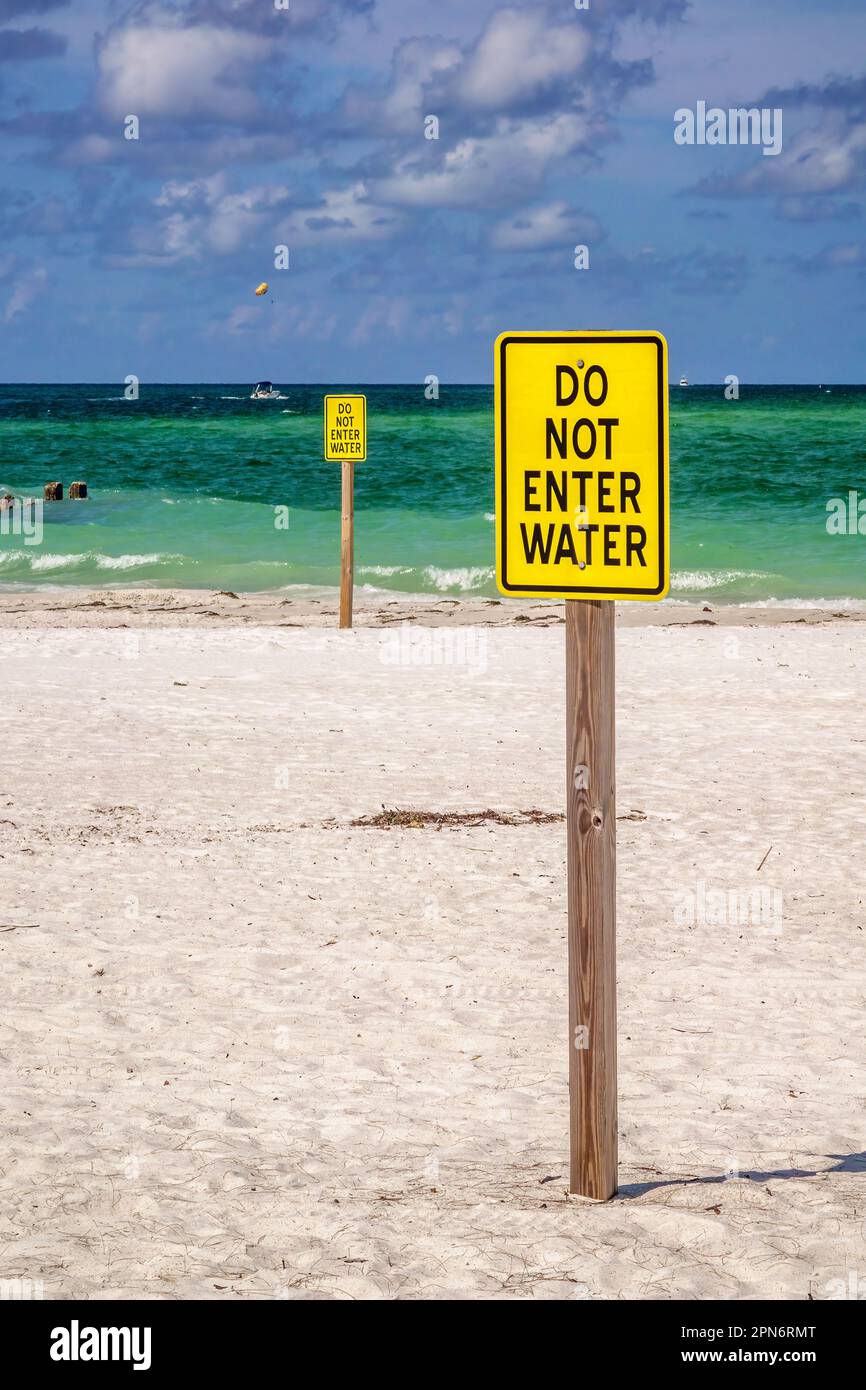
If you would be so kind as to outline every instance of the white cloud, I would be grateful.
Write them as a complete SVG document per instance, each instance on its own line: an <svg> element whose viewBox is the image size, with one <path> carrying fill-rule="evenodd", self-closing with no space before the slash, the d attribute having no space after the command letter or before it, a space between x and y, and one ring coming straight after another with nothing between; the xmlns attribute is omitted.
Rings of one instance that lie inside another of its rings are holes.
<svg viewBox="0 0 866 1390"><path fill-rule="evenodd" d="M101 135L89 134L71 142L63 148L60 156L63 162L69 164L81 164L102 163L120 154L122 146L119 138L113 140Z"/></svg>
<svg viewBox="0 0 866 1390"><path fill-rule="evenodd" d="M25 311L36 296L44 290L48 279L47 273L44 267L38 267L29 273L22 276L14 283L12 293L6 303L3 314L3 322L8 324Z"/></svg>
<svg viewBox="0 0 866 1390"><path fill-rule="evenodd" d="M551 26L545 11L503 9L494 13L458 78L456 86L458 92L469 107L509 109L536 95L552 84L572 77L581 70L590 50L591 41L585 28L581 28L579 15L566 25Z"/></svg>
<svg viewBox="0 0 866 1390"><path fill-rule="evenodd" d="M574 241L590 242L601 238L602 230L596 219L589 213L573 209L562 200L541 206L532 206L524 208L497 223L490 234L493 247L503 250L536 250L548 247L569 245Z"/></svg>
<svg viewBox="0 0 866 1390"><path fill-rule="evenodd" d="M251 238L260 228L264 229L272 215L272 210L285 202L289 195L289 190L281 186L255 186L241 193L225 195L218 200L206 230L206 239L209 246L220 255L237 249Z"/></svg>
<svg viewBox="0 0 866 1390"><path fill-rule="evenodd" d="M410 301L404 297L379 296L372 300L362 313L351 334L351 343L360 344L369 340L374 329L384 329L393 336L401 336L410 317L411 311Z"/></svg>
<svg viewBox="0 0 866 1390"><path fill-rule="evenodd" d="M155 264L178 261L200 255L207 250L220 254L228 254L238 249L273 221L273 209L285 203L289 196L289 189L280 185L253 185L241 192L228 192L226 176L220 173L207 178L185 181L170 181L163 186L153 204L162 211L153 224L137 228L133 236L133 256L125 259L124 264Z"/></svg>
<svg viewBox="0 0 866 1390"><path fill-rule="evenodd" d="M178 25L156 23L148 25L131 25L111 32L98 51L101 102L107 113L122 119L126 114L167 116L204 115L234 119L251 115L258 107L254 84L255 73L248 70L256 61L272 54L274 45L263 36L207 25L185 28Z"/></svg>
<svg viewBox="0 0 866 1390"><path fill-rule="evenodd" d="M491 202L504 202L538 186L551 162L572 153L587 142L591 128L587 118L577 113L565 112L547 118L512 122L502 119L492 135L464 139L452 150L446 152L439 166L431 170L415 156L405 158L397 164L394 172L374 185L374 193L385 201L415 206L487 207Z"/></svg>
<svg viewBox="0 0 866 1390"><path fill-rule="evenodd" d="M438 115L445 130L471 132L479 121L521 111L534 104L553 112L572 105L574 80L586 64L592 40L578 18L561 25L551 25L544 14L532 9L506 8L493 13L475 44L465 45L428 36L405 39L394 50L389 86L384 90L353 83L345 94L344 111L348 120L364 128L418 134L423 116Z"/></svg>
<svg viewBox="0 0 866 1390"><path fill-rule="evenodd" d="M334 334L340 323L339 317L330 307L317 300L297 306L278 297L266 312L260 304L237 306L226 318L211 321L205 331L208 337L215 332L227 331L235 337L254 330L257 342L305 339L322 342L328 341Z"/></svg>
<svg viewBox="0 0 866 1390"><path fill-rule="evenodd" d="M227 331L233 334L241 333L253 327L260 327L262 322L262 309L260 305L242 305L236 307L230 314L223 325Z"/></svg>
<svg viewBox="0 0 866 1390"><path fill-rule="evenodd" d="M226 185L226 177L222 172L208 177L191 180L171 180L164 184L155 200L156 206L173 206L185 203L189 206L211 205L224 192Z"/></svg>
<svg viewBox="0 0 866 1390"><path fill-rule="evenodd" d="M292 194L285 185L257 184L237 192L229 191L224 172L209 177L165 183L153 203L159 211L154 221L133 229L129 253L112 256L110 264L123 267L172 264L201 256L205 251L226 256L259 238L263 255L279 244L287 244L291 253L295 248L380 239L391 235L399 223L398 215L367 200L367 189L363 183L325 193L319 204L284 212Z"/></svg>
<svg viewBox="0 0 866 1390"><path fill-rule="evenodd" d="M844 243L827 248L819 257L828 268L843 268L866 265L866 248L860 243Z"/></svg>
<svg viewBox="0 0 866 1390"><path fill-rule="evenodd" d="M383 208L368 198L368 189L365 183L359 182L351 187L325 192L319 204L295 210L278 225L278 238L291 247L314 246L358 240L376 240L392 235L398 225L398 220L393 211Z"/></svg>
<svg viewBox="0 0 866 1390"><path fill-rule="evenodd" d="M846 188L862 170L866 151L866 124L855 125L846 131L839 130L835 121L828 121L821 129L804 131L774 162L777 166L768 177L759 169L751 171L744 181L744 186L758 186L765 183L768 188L794 193L827 192Z"/></svg>
<svg viewBox="0 0 866 1390"><path fill-rule="evenodd" d="M717 178L704 180L695 191L713 196L749 196L767 194L796 195L824 194L844 191L862 182L866 173L866 122L847 124L843 118L833 114L827 116L820 126L802 131L790 143L786 142L781 154L772 160L761 159L743 175L729 179Z"/></svg>
<svg viewBox="0 0 866 1390"><path fill-rule="evenodd" d="M398 46L394 54L392 87L381 107L381 112L388 123L400 128L419 121L422 116L428 114L423 108L426 104L426 90L431 82L454 70L460 63L462 56L459 46L426 39L415 38L406 41Z"/></svg>

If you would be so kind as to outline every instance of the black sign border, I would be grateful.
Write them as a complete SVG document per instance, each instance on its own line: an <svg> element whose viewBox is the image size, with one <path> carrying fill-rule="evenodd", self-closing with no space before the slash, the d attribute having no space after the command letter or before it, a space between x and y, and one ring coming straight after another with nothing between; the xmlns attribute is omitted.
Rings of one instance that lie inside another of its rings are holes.
<svg viewBox="0 0 866 1390"><path fill-rule="evenodd" d="M607 334L589 335L525 334L503 337L499 342L500 434L500 499L502 514L500 533L502 562L499 582L500 590L520 596L545 593L560 595L608 594L625 598L641 595L648 598L661 597L665 592L665 561L667 542L667 489L665 485L665 427L667 403L665 395L667 388L663 373L665 352L663 339L656 333L640 334ZM578 586L537 584L530 587L508 583L507 576L507 490L506 481L507 459L506 432L506 349L509 345L528 342L549 344L640 343L655 343L657 350L658 419L659 559L660 578L656 587L627 589L623 586Z"/></svg>

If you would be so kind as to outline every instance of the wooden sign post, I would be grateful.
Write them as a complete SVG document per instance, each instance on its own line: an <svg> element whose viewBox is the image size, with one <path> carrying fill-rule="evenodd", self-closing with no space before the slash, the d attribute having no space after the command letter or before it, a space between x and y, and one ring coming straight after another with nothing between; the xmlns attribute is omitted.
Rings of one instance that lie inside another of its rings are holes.
<svg viewBox="0 0 866 1390"><path fill-rule="evenodd" d="M610 1198L617 1189L616 887L615 732L615 605L601 601L573 601L566 604L566 727L568 947L570 1139L570 1191L598 1199Z"/></svg>
<svg viewBox="0 0 866 1390"><path fill-rule="evenodd" d="M353 615L354 553L354 461L344 459L342 463L341 550L340 595L340 628L351 628Z"/></svg>
<svg viewBox="0 0 866 1390"><path fill-rule="evenodd" d="M530 332L501 334L496 345L496 563L498 587L505 595L566 598L566 739L570 1192L603 1201L617 1190L616 859L615 750L615 600L659 599L668 591L668 507L667 346L660 333Z"/></svg>
<svg viewBox="0 0 866 1390"><path fill-rule="evenodd" d="M354 463L366 459L366 396L342 394L324 396L324 455L326 460L340 460L342 465L341 515L340 615L339 628L351 628L353 616L354 556Z"/></svg>

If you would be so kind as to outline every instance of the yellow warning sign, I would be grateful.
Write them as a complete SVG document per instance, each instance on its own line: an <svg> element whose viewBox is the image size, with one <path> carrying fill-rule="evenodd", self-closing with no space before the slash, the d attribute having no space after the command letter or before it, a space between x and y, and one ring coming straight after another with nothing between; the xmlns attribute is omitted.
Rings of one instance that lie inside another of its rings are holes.
<svg viewBox="0 0 866 1390"><path fill-rule="evenodd" d="M659 599L669 586L667 345L663 335L653 332L576 332L509 332L497 338L495 352L496 476L496 561L498 589L505 594L595 599Z"/></svg>
<svg viewBox="0 0 866 1390"><path fill-rule="evenodd" d="M362 395L335 394L324 396L324 451L326 460L347 460L362 461L366 459L366 397Z"/></svg>

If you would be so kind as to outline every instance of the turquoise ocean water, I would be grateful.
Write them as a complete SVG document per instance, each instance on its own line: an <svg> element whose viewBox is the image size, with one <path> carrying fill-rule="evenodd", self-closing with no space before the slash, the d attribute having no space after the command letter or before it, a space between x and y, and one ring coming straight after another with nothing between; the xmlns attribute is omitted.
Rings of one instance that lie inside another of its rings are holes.
<svg viewBox="0 0 866 1390"><path fill-rule="evenodd" d="M322 399L334 386L281 386L282 400L252 402L249 385L142 385L139 401L125 401L121 386L0 386L0 493L40 497L47 480L87 480L90 500L46 505L42 544L27 546L20 535L0 533L0 590L50 585L207 588L253 590L337 585L339 570L340 467L322 461ZM725 401L722 386L671 388L672 598L721 602L866 600L866 535L830 535L826 526L828 500L859 488L866 502L866 387L742 387L740 401ZM361 588L448 594L493 594L493 388L443 385L439 401L426 401L422 386L358 386L368 397L368 461L356 468L356 583ZM289 507L289 530L275 529L275 507Z"/></svg>

